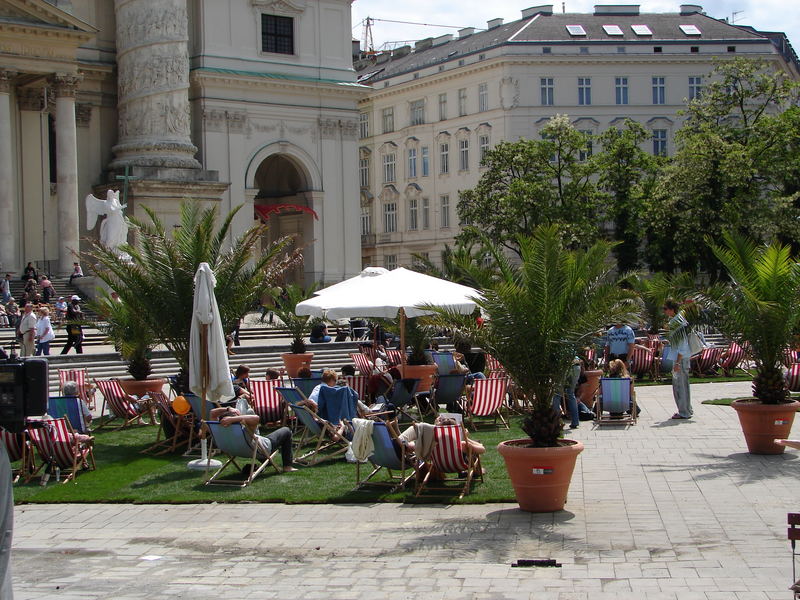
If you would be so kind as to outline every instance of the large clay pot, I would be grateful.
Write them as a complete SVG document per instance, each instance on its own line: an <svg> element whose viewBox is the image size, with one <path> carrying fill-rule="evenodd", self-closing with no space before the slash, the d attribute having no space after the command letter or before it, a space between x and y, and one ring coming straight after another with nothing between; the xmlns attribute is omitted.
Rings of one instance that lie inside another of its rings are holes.
<svg viewBox="0 0 800 600"><path fill-rule="evenodd" d="M590 408L592 408L594 398L598 390L601 378L603 373L602 370L585 370L584 373L587 381L579 387L578 398L581 401Z"/></svg>
<svg viewBox="0 0 800 600"><path fill-rule="evenodd" d="M417 389L417 393L425 392L429 392L432 386L435 375L439 368L435 365L424 365L405 365L400 369L404 378L420 379L420 383Z"/></svg>
<svg viewBox="0 0 800 600"><path fill-rule="evenodd" d="M584 446L581 442L573 440L560 440L561 445L557 447L541 448L529 448L530 439L518 439L501 442L498 446L498 451L504 458L520 509L529 512L554 512L564 508L572 475L578 454L583 451Z"/></svg>
<svg viewBox="0 0 800 600"><path fill-rule="evenodd" d="M293 378L298 376L297 374L300 369L304 367L310 368L311 363L313 359L314 353L304 353L300 354L290 353L285 353L281 355L288 376Z"/></svg>
<svg viewBox="0 0 800 600"><path fill-rule="evenodd" d="M737 412L749 452L755 454L780 454L784 452L785 446L775 444L774 440L789 437L796 411L800 408L800 402L794 401L775 405L765 404L755 399L741 399L733 401L731 405Z"/></svg>
<svg viewBox="0 0 800 600"><path fill-rule="evenodd" d="M160 378L149 378L145 380L124 379L118 380L124 392L129 395L133 395L140 397L150 392L161 392L167 380Z"/></svg>

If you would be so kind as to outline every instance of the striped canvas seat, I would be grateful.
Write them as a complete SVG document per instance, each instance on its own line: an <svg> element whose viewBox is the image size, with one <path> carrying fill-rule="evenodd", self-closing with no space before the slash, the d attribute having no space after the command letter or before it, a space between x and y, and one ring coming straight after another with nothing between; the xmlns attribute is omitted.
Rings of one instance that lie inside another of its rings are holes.
<svg viewBox="0 0 800 600"><path fill-rule="evenodd" d="M792 365L799 362L798 357L798 352L788 347L783 350L782 357L782 362L784 366L788 368Z"/></svg>
<svg viewBox="0 0 800 600"><path fill-rule="evenodd" d="M366 403L367 393L367 386L369 377L362 375L355 376L346 376L345 379L347 385L353 389L357 393L360 400Z"/></svg>
<svg viewBox="0 0 800 600"><path fill-rule="evenodd" d="M170 452L175 452L179 443L186 438L187 442L187 451L191 450L194 437L194 415L191 411L184 415L176 414L168 397L161 392L151 392L151 396L160 415L160 424L155 443L141 453L151 453L158 455ZM163 432L163 440L161 437Z"/></svg>
<svg viewBox="0 0 800 600"><path fill-rule="evenodd" d="M95 406L94 392L91 387L87 369L59 369L59 390L63 395L64 385L67 381L72 381L77 384L79 397L86 403L88 407L93 409Z"/></svg>
<svg viewBox="0 0 800 600"><path fill-rule="evenodd" d="M461 424L454 425L438 425L434 427L434 444L428 461L429 465L428 471L418 487L416 495L419 496L423 490L452 490L452 487L436 486L430 480L431 473L436 472L443 474L456 473L458 477L441 480L443 484L449 481L465 482L459 496L460 500L469 490L473 477L478 477L483 481L482 470L479 456L472 453L468 445L466 453L462 449L462 441L465 435Z"/></svg>
<svg viewBox="0 0 800 600"><path fill-rule="evenodd" d="M20 465L13 472L14 477L13 481L17 482L21 477L25 477L27 482L36 471L33 459L33 453L31 452L27 441L25 432L17 433L10 432L0 427L0 443L4 443L10 463L20 461Z"/></svg>
<svg viewBox="0 0 800 600"><path fill-rule="evenodd" d="M282 387L277 387L276 390L283 398L296 417L299 424L304 426L302 436L296 446L298 450L307 444L315 444L314 449L296 458L295 462L302 464L314 464L324 458L328 458L340 455L346 452L349 446L348 440L336 435L336 430L331 424L317 416L306 407L299 404L307 398L298 388ZM334 451L323 456L322 452L330 449Z"/></svg>
<svg viewBox="0 0 800 600"><path fill-rule="evenodd" d="M635 398L632 394L631 378L600 378L599 399L596 410L595 423L599 425L606 423L616 424L625 423L635 424L637 419L637 410L635 404Z"/></svg>
<svg viewBox="0 0 800 600"><path fill-rule="evenodd" d="M494 417L495 426L499 417L507 430L509 427L501 412L505 402L508 385L508 378L491 378L489 379L474 379L471 395L467 403L465 418L475 428L474 417Z"/></svg>
<svg viewBox="0 0 800 600"><path fill-rule="evenodd" d="M35 446L43 464L48 464L52 467L59 467L62 472L62 484L74 479L79 469L84 468L94 470L95 466L93 453L91 445L79 442L74 436L65 418L29 421L28 435Z"/></svg>
<svg viewBox="0 0 800 600"><path fill-rule="evenodd" d="M731 342L730 346L720 359L719 364L726 376L732 376L735 369L739 368L745 357L745 353L743 348L735 342Z"/></svg>
<svg viewBox="0 0 800 600"><path fill-rule="evenodd" d="M393 349L389 349L385 350L387 358L387 362L389 366L396 366L402 364L403 359L403 355L402 351Z"/></svg>
<svg viewBox="0 0 800 600"><path fill-rule="evenodd" d="M393 491L404 486L417 472L418 461L412 459L407 453L406 447L395 440L391 430L384 421L374 421L371 436L374 448L373 454L368 458L374 469L362 480L360 474L361 463L356 461L356 489L366 485L386 485L391 486ZM383 469L388 473L388 479L380 481L375 481L371 479ZM395 475L392 471L400 471L400 476Z"/></svg>
<svg viewBox="0 0 800 600"><path fill-rule="evenodd" d="M118 380L114 379L106 380L94 380L103 397L103 406L101 409L101 415L103 415L107 404L110 411L110 418L106 419L101 426L116 418L120 418L124 421L120 428L124 428L141 419L145 414L149 414L151 418L151 424L155 424L155 418L151 408L151 402L136 402L122 390Z"/></svg>
<svg viewBox="0 0 800 600"><path fill-rule="evenodd" d="M272 465L279 474L280 471L272 458L279 452L276 448L268 457L259 451L259 446L241 423L234 423L228 426L222 426L219 421L205 421L211 433L215 447L227 456L227 460L206 480L205 485L232 485L244 487L250 484L267 466ZM236 458L249 460L252 465L246 479L219 479L220 475L231 465L239 472L243 468L237 463Z"/></svg>
<svg viewBox="0 0 800 600"><path fill-rule="evenodd" d="M723 351L721 347L704 347L700 354L691 358L691 369L694 374L698 376L709 374L713 374Z"/></svg>
<svg viewBox="0 0 800 600"><path fill-rule="evenodd" d="M507 377L506 371L499 361L495 357L488 353L485 353L486 366L488 371L488 378L502 378Z"/></svg>
<svg viewBox="0 0 800 600"><path fill-rule="evenodd" d="M358 372L362 375L367 376L371 376L373 372L373 364L367 356L361 353L351 353L350 356Z"/></svg>
<svg viewBox="0 0 800 600"><path fill-rule="evenodd" d="M431 354L432 361L436 364L439 375L450 375L456 369L455 358L450 352L435 352L434 350Z"/></svg>
<svg viewBox="0 0 800 600"><path fill-rule="evenodd" d="M789 368L785 378L788 389L793 392L800 392L800 363L795 363Z"/></svg>
<svg viewBox="0 0 800 600"><path fill-rule="evenodd" d="M259 415L262 424L272 424L283 425L285 422L285 403L276 388L281 386L279 380L258 380L252 379L250 383L252 394L252 407L255 413Z"/></svg>
<svg viewBox="0 0 800 600"><path fill-rule="evenodd" d="M633 351L629 357L630 367L630 373L638 377L648 375L653 379L654 359L654 352L652 349L636 346L634 346Z"/></svg>

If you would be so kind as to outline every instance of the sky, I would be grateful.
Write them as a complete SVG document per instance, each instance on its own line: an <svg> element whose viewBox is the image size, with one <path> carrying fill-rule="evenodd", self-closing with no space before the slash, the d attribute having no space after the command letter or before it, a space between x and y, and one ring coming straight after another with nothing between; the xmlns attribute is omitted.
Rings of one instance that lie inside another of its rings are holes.
<svg viewBox="0 0 800 600"><path fill-rule="evenodd" d="M352 5L353 27L353 39L363 39L363 20L367 16L377 19L417 22L436 25L448 25L458 27L486 28L486 20L501 17L507 22L519 19L521 9L548 3L542 0L401 0L355 0ZM748 25L763 31L782 31L786 33L796 52L800 53L800 10L790 9L792 3L785 0L671 0L641 1L641 12L678 12L680 3L701 5L707 14L715 18L734 18L737 25ZM373 37L376 49L386 42L411 41L451 33L457 33L457 29L442 27L428 27L377 21L373 25ZM591 13L595 4L635 3L622 1L566 0L566 12L579 13ZM561 11L561 2L553 0L555 11Z"/></svg>

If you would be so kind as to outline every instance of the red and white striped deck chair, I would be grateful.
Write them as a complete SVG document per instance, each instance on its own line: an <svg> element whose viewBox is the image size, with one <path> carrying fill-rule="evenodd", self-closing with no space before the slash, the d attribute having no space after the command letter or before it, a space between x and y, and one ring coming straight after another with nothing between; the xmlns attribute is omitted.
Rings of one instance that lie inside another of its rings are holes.
<svg viewBox="0 0 800 600"><path fill-rule="evenodd" d="M498 359L497 359L489 353L485 353L486 368L488 372L486 377L493 378L506 378L507 374L504 368L501 364Z"/></svg>
<svg viewBox="0 0 800 600"><path fill-rule="evenodd" d="M438 425L434 427L434 442L431 454L427 461L428 465L427 473L417 488L416 496L420 495L423 490L453 490L453 488L442 485L433 485L430 479L431 473L436 472L441 474L454 473L459 474L454 478L445 478L436 483L444 484L450 481L465 482L459 496L460 500L469 490L473 478L478 478L483 481L482 470L479 455L473 453L468 443L466 452L462 450L462 441L466 435L461 424L454 425Z"/></svg>
<svg viewBox="0 0 800 600"><path fill-rule="evenodd" d="M800 363L794 363L788 370L785 377L786 383L789 390L793 392L800 392Z"/></svg>
<svg viewBox="0 0 800 600"><path fill-rule="evenodd" d="M700 354L691 358L690 364L692 373L696 376L701 376L715 373L715 368L722 354L723 349L719 347L707 347L702 350Z"/></svg>
<svg viewBox="0 0 800 600"><path fill-rule="evenodd" d="M346 376L345 380L348 386L352 388L357 393L359 398L362 402L366 403L367 393L367 385L370 377L363 375L357 376Z"/></svg>
<svg viewBox="0 0 800 600"><path fill-rule="evenodd" d="M373 365L370 360L365 354L359 353L351 353L350 356L358 371L360 375L367 376L371 376L373 372Z"/></svg>
<svg viewBox="0 0 800 600"><path fill-rule="evenodd" d="M286 421L286 405L282 397L276 390L277 387L282 387L280 380L259 380L251 379L250 384L252 395L252 407L254 411L260 418L262 424L284 425Z"/></svg>
<svg viewBox="0 0 800 600"><path fill-rule="evenodd" d="M501 420L506 429L510 428L501 411L505 404L508 382L508 378L493 378L489 379L477 379L473 380L471 395L468 399L464 417L475 430L474 417L494 417L494 425L497 425L497 418Z"/></svg>
<svg viewBox="0 0 800 600"><path fill-rule="evenodd" d="M725 376L729 377L734 374L735 369L739 368L745 357L745 351L740 345L735 342L731 342L730 346L720 359L719 364L722 369Z"/></svg>
<svg viewBox="0 0 800 600"><path fill-rule="evenodd" d="M29 420L27 432L31 440L36 447L43 464L50 465L51 471L56 467L61 468L63 484L75 478L79 469L84 468L92 470L96 467L91 444L79 442L66 418L53 419Z"/></svg>
<svg viewBox="0 0 800 600"><path fill-rule="evenodd" d="M103 405L101 409L101 418L107 404L111 414L97 429L104 427L107 423L116 418L121 418L124 422L118 429L124 428L135 422L139 422L144 414L150 414L151 424L156 424L151 401L136 401L126 394L116 379L94 380L103 397Z"/></svg>
<svg viewBox="0 0 800 600"><path fill-rule="evenodd" d="M140 452L144 453L158 455L176 451L179 443L187 439L187 451L192 449L194 434L194 416L191 411L183 415L177 414L173 409L170 399L161 392L151 392L150 394L160 415L160 425L155 443L146 449ZM163 431L164 437L160 439Z"/></svg>
<svg viewBox="0 0 800 600"><path fill-rule="evenodd" d="M92 388L88 374L88 370L84 368L80 369L59 369L59 390L63 395L64 384L69 381L74 381L78 387L78 395L87 405L91 409L95 408L94 390Z"/></svg>
<svg viewBox="0 0 800 600"><path fill-rule="evenodd" d="M645 375L649 375L652 380L656 378L654 371L655 366L654 353L653 349L638 346L634 346L633 351L629 357L630 369L630 373L639 377Z"/></svg>
<svg viewBox="0 0 800 600"><path fill-rule="evenodd" d="M17 433L12 433L0 427L0 442L4 444L10 463L20 461L19 467L13 470L14 477L13 482L17 482L23 476L27 483L37 470L35 466L33 453L30 449L27 441L25 432Z"/></svg>
<svg viewBox="0 0 800 600"><path fill-rule="evenodd" d="M387 363L389 367L400 365L403 359L403 354L401 350L392 349L388 349L385 351L387 358Z"/></svg>
<svg viewBox="0 0 800 600"><path fill-rule="evenodd" d="M370 361L374 362L376 354L376 348L371 344L359 344L358 348L360 353L366 356Z"/></svg>
<svg viewBox="0 0 800 600"><path fill-rule="evenodd" d="M794 350L788 347L783 350L781 362L785 367L790 368L794 364L800 362L798 359L798 353Z"/></svg>

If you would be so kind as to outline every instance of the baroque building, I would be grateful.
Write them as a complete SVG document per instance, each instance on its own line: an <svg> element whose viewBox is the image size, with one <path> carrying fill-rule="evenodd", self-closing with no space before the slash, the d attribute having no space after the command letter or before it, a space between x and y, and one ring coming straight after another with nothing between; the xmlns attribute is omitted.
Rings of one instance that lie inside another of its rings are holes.
<svg viewBox="0 0 800 600"><path fill-rule="evenodd" d="M104 198L106 189L127 187L127 214L144 217L143 206L153 209L170 227L177 223L179 203L185 198L219 207L223 214L242 204L234 222L233 235L241 234L258 218L270 224L263 243L290 233L305 250L305 264L293 277L298 280L333 282L358 273L360 266L357 166L358 101L367 89L356 83L352 63L349 0L0 0L0 270L18 273L28 260L55 274L69 274L82 237L96 235L96 224L86 224L84 198L89 192Z"/></svg>
<svg viewBox="0 0 800 600"><path fill-rule="evenodd" d="M502 140L537 139L544 124L556 114L567 114L577 129L594 135L631 117L653 134L645 148L656 154L671 154L674 134L682 122L677 113L692 98L701 93L705 78L712 71L715 59L739 56L763 58L795 79L800 76L800 64L785 34L732 25L706 15L699 5L682 5L677 13L640 14L638 5L597 5L593 14L558 14L551 4L524 9L519 20L505 24L501 18L488 21L486 30L462 29L457 36L445 35L374 56L365 56L356 65L360 80L373 89L360 103L359 181L361 189L362 262L391 268L412 263L412 254L421 254L439 265L445 244L452 244L460 229L456 209L460 191L474 187L482 174L481 161L486 150Z"/></svg>

